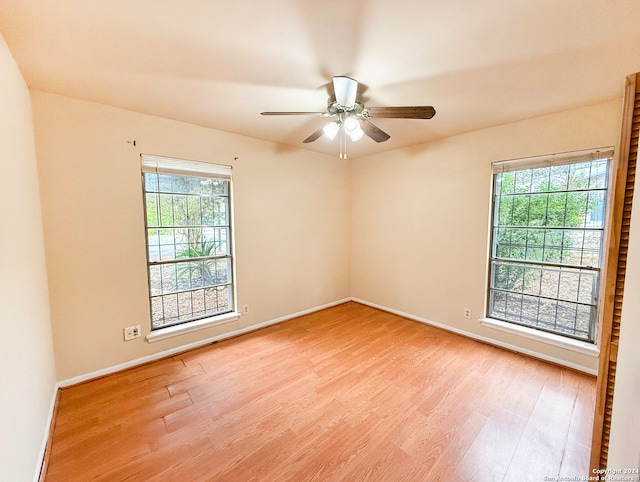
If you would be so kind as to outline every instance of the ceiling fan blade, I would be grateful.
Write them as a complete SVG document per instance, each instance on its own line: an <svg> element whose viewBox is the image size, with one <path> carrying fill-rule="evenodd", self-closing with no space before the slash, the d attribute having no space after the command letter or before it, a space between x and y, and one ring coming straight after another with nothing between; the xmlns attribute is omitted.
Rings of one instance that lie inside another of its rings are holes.
<svg viewBox="0 0 640 482"><path fill-rule="evenodd" d="M323 127L322 127L314 132L304 140L303 139L303 143L310 143L316 140L322 136L324 132Z"/></svg>
<svg viewBox="0 0 640 482"><path fill-rule="evenodd" d="M389 139L391 136L364 118L360 123L360 126L366 135L368 136L378 143L383 142Z"/></svg>
<svg viewBox="0 0 640 482"><path fill-rule="evenodd" d="M358 82L351 78L344 76L335 76L333 79L333 83L336 102L343 107L353 107L355 104L358 88Z"/></svg>
<svg viewBox="0 0 640 482"><path fill-rule="evenodd" d="M320 116L326 115L326 112L261 112L261 115L272 115L270 116L279 115L322 115Z"/></svg>
<svg viewBox="0 0 640 482"><path fill-rule="evenodd" d="M395 118L418 119L431 119L436 113L435 109L431 106L408 106L406 107L371 107L367 108L368 116L372 118Z"/></svg>

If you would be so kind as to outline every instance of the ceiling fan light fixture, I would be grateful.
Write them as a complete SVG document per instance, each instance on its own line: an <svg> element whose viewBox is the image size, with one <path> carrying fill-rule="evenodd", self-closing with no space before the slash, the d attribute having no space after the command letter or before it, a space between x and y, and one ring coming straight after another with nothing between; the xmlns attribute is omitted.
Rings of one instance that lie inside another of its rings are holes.
<svg viewBox="0 0 640 482"><path fill-rule="evenodd" d="M338 123L334 122L330 122L332 123L326 124L323 128L324 133L330 140L334 139L340 128L339 127Z"/></svg>
<svg viewBox="0 0 640 482"><path fill-rule="evenodd" d="M319 128L301 142L305 144L311 143L324 136L333 139L338 135L340 143L340 158L346 158L347 138L354 142L360 140L365 135L377 143L382 143L389 139L390 135L372 123L370 119L386 118L405 119L431 119L436 112L433 106L401 106L379 107L366 107L362 97L357 97L360 88L357 80L346 76L333 76L333 92L329 91L326 112L278 111L261 112L262 115L310 115L335 118L335 120Z"/></svg>
<svg viewBox="0 0 640 482"><path fill-rule="evenodd" d="M351 117L347 117L344 121L344 126L345 132L354 142L361 139L363 137L364 133L360 126L359 122L355 118Z"/></svg>

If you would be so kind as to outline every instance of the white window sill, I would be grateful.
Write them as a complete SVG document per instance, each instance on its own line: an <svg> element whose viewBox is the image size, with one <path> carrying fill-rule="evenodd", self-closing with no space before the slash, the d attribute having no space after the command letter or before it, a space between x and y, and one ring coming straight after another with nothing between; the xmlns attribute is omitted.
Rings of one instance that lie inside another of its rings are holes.
<svg viewBox="0 0 640 482"><path fill-rule="evenodd" d="M480 321L482 325L505 332L518 335L526 338L569 350L578 353L593 357L599 357L599 349L596 345L582 341L576 340L518 325L490 318L482 318Z"/></svg>
<svg viewBox="0 0 640 482"><path fill-rule="evenodd" d="M240 315L236 312L231 312L187 323L172 326L151 331L146 337L146 340L151 343L203 329L217 325L232 322L238 320Z"/></svg>

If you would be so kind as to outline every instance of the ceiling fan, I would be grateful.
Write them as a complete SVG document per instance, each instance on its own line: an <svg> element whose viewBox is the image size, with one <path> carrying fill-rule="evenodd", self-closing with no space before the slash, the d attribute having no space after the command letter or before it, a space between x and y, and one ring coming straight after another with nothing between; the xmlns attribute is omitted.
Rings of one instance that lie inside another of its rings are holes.
<svg viewBox="0 0 640 482"><path fill-rule="evenodd" d="M346 149L347 135L353 142L361 139L365 134L378 143L388 140L391 136L368 120L374 118L430 119L436 114L435 109L431 106L381 107L366 107L358 95L359 83L354 79L344 76L334 76L332 81L333 87L333 93L329 98L326 112L262 112L261 115L317 115L324 117L332 118L332 120L303 140L303 143L310 143L325 135L331 139L339 134L340 144L340 158L346 158Z"/></svg>

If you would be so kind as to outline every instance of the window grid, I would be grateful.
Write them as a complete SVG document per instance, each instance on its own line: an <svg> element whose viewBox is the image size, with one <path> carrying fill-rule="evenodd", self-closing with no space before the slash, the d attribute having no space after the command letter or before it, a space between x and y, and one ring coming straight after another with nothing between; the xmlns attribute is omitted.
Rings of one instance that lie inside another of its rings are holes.
<svg viewBox="0 0 640 482"><path fill-rule="evenodd" d="M595 341L599 279L604 229L604 211L607 193L609 156L567 164L526 168L494 173L494 203L493 207L491 255L489 266L489 279L488 316L497 319L590 342Z"/></svg>
<svg viewBox="0 0 640 482"><path fill-rule="evenodd" d="M229 181L225 179L143 172L143 183L148 253L148 268L152 330L230 312L233 308L233 295Z"/></svg>

